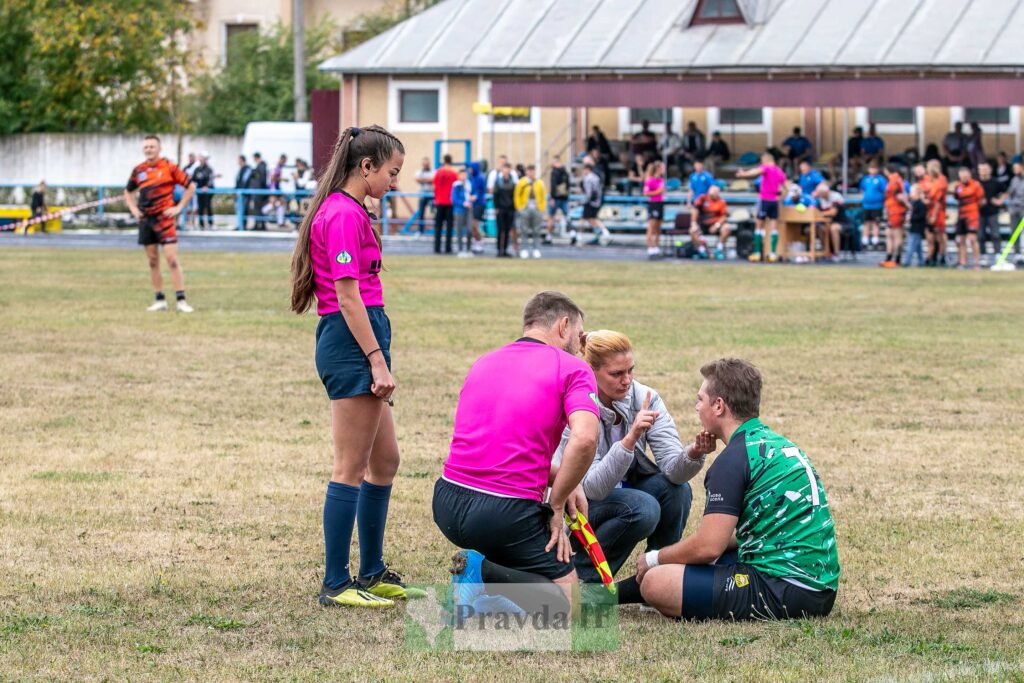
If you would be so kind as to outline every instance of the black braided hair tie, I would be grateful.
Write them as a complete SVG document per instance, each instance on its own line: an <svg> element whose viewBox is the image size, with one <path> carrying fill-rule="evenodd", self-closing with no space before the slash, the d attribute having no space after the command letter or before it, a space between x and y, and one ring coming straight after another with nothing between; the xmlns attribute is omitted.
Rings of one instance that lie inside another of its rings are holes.
<svg viewBox="0 0 1024 683"><path fill-rule="evenodd" d="M361 131L362 130L358 127L353 127L350 132L350 136L353 138L357 137Z"/></svg>

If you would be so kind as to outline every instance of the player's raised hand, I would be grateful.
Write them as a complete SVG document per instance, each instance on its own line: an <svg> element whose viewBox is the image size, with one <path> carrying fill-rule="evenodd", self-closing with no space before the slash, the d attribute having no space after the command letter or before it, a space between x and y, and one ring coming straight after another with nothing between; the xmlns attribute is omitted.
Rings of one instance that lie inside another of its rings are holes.
<svg viewBox="0 0 1024 683"><path fill-rule="evenodd" d="M657 411L651 411L649 408L651 400L651 392L648 391L642 404L641 410L636 415L630 430L634 439L638 438L652 426L657 418L661 414Z"/></svg>

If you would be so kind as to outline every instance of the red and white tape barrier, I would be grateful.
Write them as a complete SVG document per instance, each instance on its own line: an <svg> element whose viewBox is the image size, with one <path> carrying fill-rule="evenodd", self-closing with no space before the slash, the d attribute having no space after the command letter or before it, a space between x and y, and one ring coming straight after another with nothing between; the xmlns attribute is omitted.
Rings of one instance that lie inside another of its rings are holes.
<svg viewBox="0 0 1024 683"><path fill-rule="evenodd" d="M116 197L110 197L80 204L31 218L25 219L19 222L4 225L0 225L0 231L19 231L24 230L27 232L28 227L61 217L62 218L82 210L108 204L125 201L121 195Z"/></svg>

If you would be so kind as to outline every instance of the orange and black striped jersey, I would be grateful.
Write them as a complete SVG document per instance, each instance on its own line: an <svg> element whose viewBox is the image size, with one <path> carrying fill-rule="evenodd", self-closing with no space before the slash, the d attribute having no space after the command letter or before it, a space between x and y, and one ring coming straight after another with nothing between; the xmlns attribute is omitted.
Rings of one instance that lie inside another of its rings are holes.
<svg viewBox="0 0 1024 683"><path fill-rule="evenodd" d="M145 161L134 168L125 188L130 192L138 190L139 194L138 203L139 210L146 216L157 216L167 209L174 206L173 194L175 185L187 186L191 182L188 176L176 165L165 158L161 158L152 163Z"/></svg>

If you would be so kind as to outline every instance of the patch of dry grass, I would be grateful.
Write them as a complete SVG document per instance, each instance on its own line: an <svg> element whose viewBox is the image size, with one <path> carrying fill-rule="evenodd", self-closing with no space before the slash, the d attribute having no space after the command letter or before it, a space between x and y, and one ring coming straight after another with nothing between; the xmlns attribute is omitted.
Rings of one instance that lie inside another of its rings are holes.
<svg viewBox="0 0 1024 683"><path fill-rule="evenodd" d="M638 377L660 389L684 433L698 428L692 409L700 363L721 355L741 354L759 365L767 378L762 419L803 447L825 480L836 521L843 576L836 611L825 621L763 624L679 624L624 608L620 650L593 654L513 654L425 653L404 651L402 611L372 614L316 608L322 558L320 515L330 458L327 402L312 365L314 318L287 314L287 257L265 255L185 254L194 317L146 314L145 264L140 252L0 251L0 585L0 677L31 680L478 679L569 680L711 678L731 680L910 678L1023 679L1024 633L1019 571L1024 564L1024 436L1021 430L1021 282L1011 274L602 263L461 261L419 258L391 258L385 284L395 333L396 414L403 459L392 503L385 555L414 582L443 581L450 548L430 520L429 499L444 457L457 393L466 370L478 355L517 336L520 305L538 288L558 288L571 294L588 312L588 326L623 329L638 346ZM694 523L704 501L698 479Z"/></svg>

